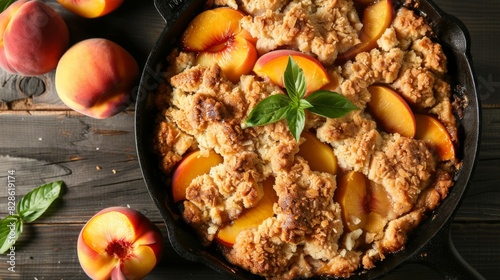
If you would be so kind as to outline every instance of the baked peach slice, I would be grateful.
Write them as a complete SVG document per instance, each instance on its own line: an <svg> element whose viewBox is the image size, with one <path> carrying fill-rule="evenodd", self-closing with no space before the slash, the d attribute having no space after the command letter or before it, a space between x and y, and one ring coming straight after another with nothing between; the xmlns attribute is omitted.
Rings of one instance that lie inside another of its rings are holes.
<svg viewBox="0 0 500 280"><path fill-rule="evenodd" d="M393 133L399 133L400 135L413 138L416 131L416 123L414 115L411 109L407 103L399 94L389 87L381 85L372 85L367 88L371 95L371 99L368 105L371 113L377 122L386 132Z"/></svg>
<svg viewBox="0 0 500 280"><path fill-rule="evenodd" d="M451 137L443 124L437 119L429 115L421 114L415 114L416 126L416 131L415 138L418 139L423 140L430 144L436 151L439 158L444 161L451 160L455 158L455 148Z"/></svg>
<svg viewBox="0 0 500 280"><path fill-rule="evenodd" d="M368 6L364 10L362 18L363 27L360 32L359 36L360 42L344 53L340 54L337 60L342 63L353 58L359 53L369 51L377 46L377 41L383 34L390 25L393 19L394 13L392 0L383 0ZM365 4L369 1L355 1Z"/></svg>
<svg viewBox="0 0 500 280"><path fill-rule="evenodd" d="M302 157L308 161L310 167L312 171L326 172L331 174L336 175L338 167L337 163L337 159L333 151L332 147L320 141L313 133L309 132L303 132L301 136L305 138L305 141L300 145L298 155Z"/></svg>
<svg viewBox="0 0 500 280"><path fill-rule="evenodd" d="M302 52L293 50L274 50L263 55L255 62L255 66L253 68L253 72L259 76L265 78L265 77L269 78L271 82L281 87L284 87L284 83L283 76L290 56L304 72L306 83L306 92L310 93L321 88L330 82L329 76L323 65L318 60L311 56Z"/></svg>
<svg viewBox="0 0 500 280"><path fill-rule="evenodd" d="M368 180L364 174L354 171L350 171L339 178L334 200L339 203L342 209L342 217L345 225L348 231L354 231L360 229L370 232L377 233L383 230L388 219L388 216L391 212L391 203L388 194L382 186Z"/></svg>
<svg viewBox="0 0 500 280"><path fill-rule="evenodd" d="M240 80L240 76L250 73L258 56L255 46L256 40L251 36L249 32L243 29L240 24L240 20L246 15L240 11L225 7L204 11L194 18L189 24L181 39L181 43L184 51L198 52L197 63L206 66L218 64L229 80L235 83Z"/></svg>
<svg viewBox="0 0 500 280"><path fill-rule="evenodd" d="M274 178L270 177L263 182L263 196L254 207L244 210L241 215L230 224L220 229L216 237L217 241L221 244L230 247L236 242L237 235L244 230L259 226L264 220L273 216L274 214L274 204L279 200L274 189Z"/></svg>
<svg viewBox="0 0 500 280"><path fill-rule="evenodd" d="M369 183L366 178L362 173L351 171L342 176L338 179L336 192L335 193L335 199L340 205L342 209L342 217L345 225L350 232L358 229L362 229L366 226L368 219L368 215L370 212L368 201L368 197L367 186Z"/></svg>
<svg viewBox="0 0 500 280"><path fill-rule="evenodd" d="M184 158L181 161L175 170L172 177L172 190L173 198L174 202L178 202L182 201L186 199L186 190L190 185L192 180L201 175L209 173L211 168L223 162L223 159L220 155L213 151L210 151L206 157L202 156L199 150L189 154Z"/></svg>

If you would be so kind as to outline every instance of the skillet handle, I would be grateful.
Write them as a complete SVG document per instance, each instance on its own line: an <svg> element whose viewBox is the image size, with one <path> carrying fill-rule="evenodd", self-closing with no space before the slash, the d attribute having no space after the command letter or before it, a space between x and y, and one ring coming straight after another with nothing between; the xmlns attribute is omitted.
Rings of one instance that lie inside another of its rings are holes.
<svg viewBox="0 0 500 280"><path fill-rule="evenodd" d="M193 1L189 0L154 0L154 4L156 8L162 17L167 23L167 24L171 24L178 18L180 13L185 10L187 6L192 5Z"/></svg>
<svg viewBox="0 0 500 280"><path fill-rule="evenodd" d="M440 274L444 279L457 280L485 280L485 278L464 260L456 249L452 241L450 231L450 223L447 223L418 253L413 256L412 261L418 263L428 266Z"/></svg>

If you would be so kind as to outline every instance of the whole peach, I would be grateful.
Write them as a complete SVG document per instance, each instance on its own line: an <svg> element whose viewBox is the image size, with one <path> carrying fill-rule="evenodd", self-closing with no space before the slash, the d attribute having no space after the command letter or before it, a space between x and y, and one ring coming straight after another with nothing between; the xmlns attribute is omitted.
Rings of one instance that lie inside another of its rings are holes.
<svg viewBox="0 0 500 280"><path fill-rule="evenodd" d="M58 4L59 3L68 10L80 16L87 18L95 18L103 16L108 14L120 7L124 0L57 0Z"/></svg>
<svg viewBox="0 0 500 280"><path fill-rule="evenodd" d="M69 41L69 31L63 19L54 9L40 1L31 1L24 0L15 2L0 14L0 67L10 73L30 76L41 75L49 72L55 69L59 59L67 48Z"/></svg>
<svg viewBox="0 0 500 280"><path fill-rule="evenodd" d="M91 117L101 119L110 117L124 110L131 102L132 91L139 74L139 67L133 56L121 46L107 39L99 38L82 40L69 48L61 58L56 69L55 80L56 90L60 98L67 106L76 111Z"/></svg>
<svg viewBox="0 0 500 280"><path fill-rule="evenodd" d="M141 279L151 272L158 262L161 256L163 248L163 241L161 233L157 227L145 216L139 212L133 209L124 207L110 207L102 210L95 214L86 224L82 229L78 237L77 246L78 259L85 273L94 280L107 279L126 279L130 280Z"/></svg>

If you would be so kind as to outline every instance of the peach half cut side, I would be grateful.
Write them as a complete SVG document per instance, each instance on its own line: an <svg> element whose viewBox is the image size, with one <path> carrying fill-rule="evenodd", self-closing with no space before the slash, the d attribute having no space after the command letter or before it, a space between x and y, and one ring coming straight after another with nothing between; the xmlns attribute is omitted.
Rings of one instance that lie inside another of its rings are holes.
<svg viewBox="0 0 500 280"><path fill-rule="evenodd" d="M290 56L304 72L306 83L306 92L309 93L314 92L330 82L329 76L323 65L315 58L310 55L294 50L276 50L267 53L258 58L253 69L254 73L263 78L267 78L272 82L280 87L284 87L284 82L283 77L288 62Z"/></svg>
<svg viewBox="0 0 500 280"><path fill-rule="evenodd" d="M403 136L413 138L416 131L416 123L414 115L410 107L404 99L399 94L389 87L384 85L372 85L367 88L371 95L371 99L368 104L371 113L379 125L388 133L398 133Z"/></svg>
<svg viewBox="0 0 500 280"><path fill-rule="evenodd" d="M440 160L444 161L451 160L455 159L455 148L452 140L450 135L443 124L436 118L432 116L423 114L415 114L416 126L416 131L415 138L418 139L423 140L430 144L435 150Z"/></svg>
<svg viewBox="0 0 500 280"><path fill-rule="evenodd" d="M201 153L199 150L192 152L182 159L178 166L176 168L172 176L172 193L174 202L178 202L182 201L186 199L186 190L189 186L191 184L192 180L201 175L209 173L211 168L223 162L223 158L218 154L214 151L211 150L206 157L201 155Z"/></svg>
<svg viewBox="0 0 500 280"><path fill-rule="evenodd" d="M162 252L163 246L161 233L154 224L138 211L124 207L111 207L102 210L93 216L82 229L78 238L77 248L78 258L84 272L93 279L141 279L151 272L158 262Z"/></svg>
<svg viewBox="0 0 500 280"><path fill-rule="evenodd" d="M227 225L220 229L216 237L217 241L224 246L231 247L236 241L238 234L244 230L250 229L258 226L265 220L273 216L274 214L274 204L279 200L274 189L274 178L271 177L262 182L263 188L263 197L258 201L256 205L243 211L240 216L231 223L232 224Z"/></svg>

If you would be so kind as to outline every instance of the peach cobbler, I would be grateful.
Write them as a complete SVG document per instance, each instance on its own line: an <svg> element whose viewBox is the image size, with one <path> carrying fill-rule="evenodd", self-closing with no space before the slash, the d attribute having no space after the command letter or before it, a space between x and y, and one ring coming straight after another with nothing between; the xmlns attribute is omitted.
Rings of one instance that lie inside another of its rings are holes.
<svg viewBox="0 0 500 280"><path fill-rule="evenodd" d="M318 276L348 277L360 270L372 268L387 255L403 248L411 232L447 196L460 163L454 151L459 143L450 84L447 80L447 59L441 46L434 39L430 25L410 8L393 5L392 1L334 0L217 0L191 21L179 41L179 46L167 56L166 82L155 95L155 105L159 111L154 133L154 146L173 201L182 205L182 216L206 245L218 244L229 262L269 279L291 279Z"/></svg>

